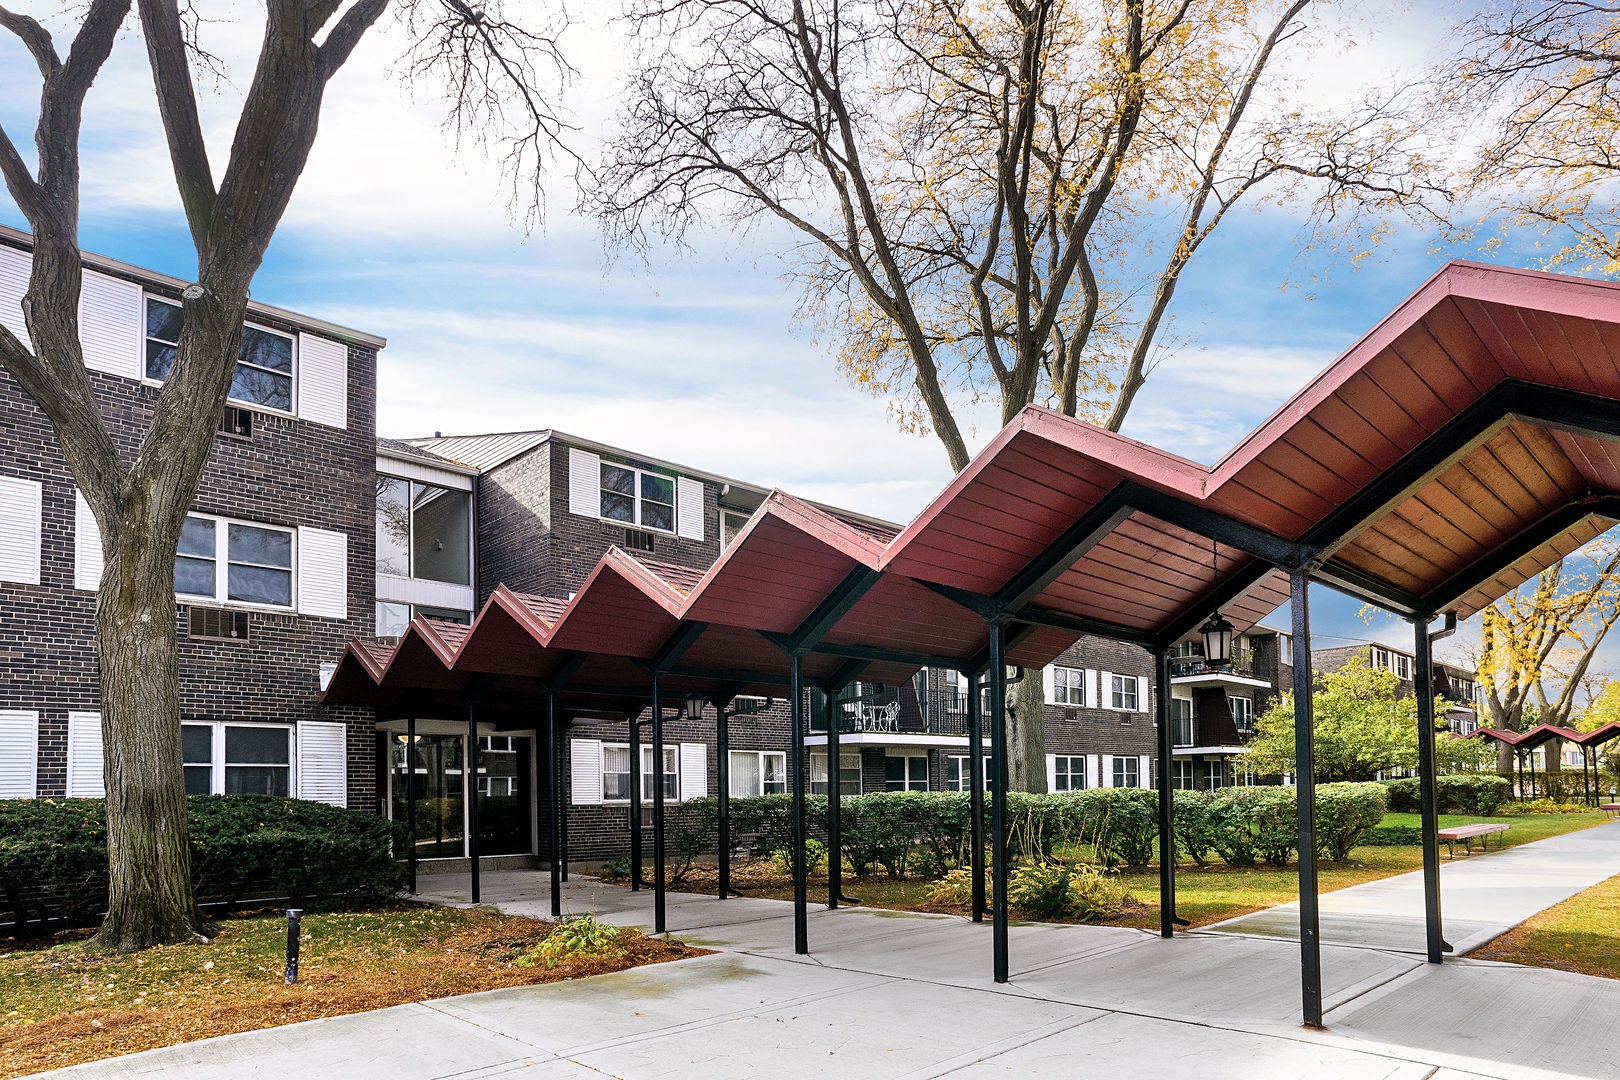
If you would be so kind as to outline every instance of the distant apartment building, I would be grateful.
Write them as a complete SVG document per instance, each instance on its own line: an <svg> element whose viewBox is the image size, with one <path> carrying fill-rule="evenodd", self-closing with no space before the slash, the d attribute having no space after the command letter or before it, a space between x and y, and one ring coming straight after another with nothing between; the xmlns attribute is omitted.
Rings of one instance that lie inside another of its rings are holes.
<svg viewBox="0 0 1620 1080"><path fill-rule="evenodd" d="M1458 735L1471 736L1478 728L1479 688L1475 672L1463 666L1437 661L1434 666L1437 674L1435 692L1438 699L1436 721ZM1313 669L1318 672L1335 671L1354 664L1392 672L1399 681L1401 696L1415 696L1413 674L1414 654L1377 644L1358 644L1317 650L1312 653Z"/></svg>

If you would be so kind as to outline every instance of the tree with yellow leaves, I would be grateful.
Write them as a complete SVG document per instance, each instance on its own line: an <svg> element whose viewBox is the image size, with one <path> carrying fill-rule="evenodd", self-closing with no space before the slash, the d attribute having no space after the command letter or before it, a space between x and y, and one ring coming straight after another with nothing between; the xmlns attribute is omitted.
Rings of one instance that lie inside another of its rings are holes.
<svg viewBox="0 0 1620 1080"><path fill-rule="evenodd" d="M1280 72L1285 52L1296 62L1321 25L1309 0L635 0L629 17L641 49L625 112L588 200L619 241L634 243L653 230L678 237L697 223L782 222L804 242L794 249L809 314L837 338L840 364L857 386L888 399L904 427L936 434L957 471L971 456L957 409L989 398L1003 422L1034 401L1119 428L1161 348L1180 275L1234 207L1266 200L1302 200L1321 223L1420 209L1437 190L1409 142L1418 125L1388 97L1334 112L1303 106L1299 81ZM1024 680L1009 719L1013 789L1044 790L1044 735L1040 681Z"/></svg>
<svg viewBox="0 0 1620 1080"><path fill-rule="evenodd" d="M1620 8L1587 0L1517 0L1481 11L1465 28L1467 45L1455 64L1457 91L1487 132L1466 181L1469 192L1499 208L1490 215L1499 231L1488 243L1497 246L1513 231L1532 230L1553 237L1553 247L1543 261L1547 267L1600 272L1612 276L1620 272L1620 152Z"/></svg>
<svg viewBox="0 0 1620 1080"><path fill-rule="evenodd" d="M1482 611L1482 631L1477 673L1492 726L1509 731L1524 731L1531 716L1535 722L1568 727L1576 710L1578 695L1587 683L1593 656L1620 616L1620 547L1612 537L1607 537L1541 572L1536 578L1509 593ZM1549 769L1558 769L1561 743L1554 742L1546 754ZM1511 768L1511 750L1503 746L1499 766L1504 772Z"/></svg>

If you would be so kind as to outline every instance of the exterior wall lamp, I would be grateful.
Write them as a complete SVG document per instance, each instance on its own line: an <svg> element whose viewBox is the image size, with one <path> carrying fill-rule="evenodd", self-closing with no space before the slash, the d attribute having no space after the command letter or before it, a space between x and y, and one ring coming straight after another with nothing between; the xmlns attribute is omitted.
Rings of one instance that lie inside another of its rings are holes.
<svg viewBox="0 0 1620 1080"><path fill-rule="evenodd" d="M687 717L692 720L700 719L706 703L706 698L702 693L692 692L685 695L685 706Z"/></svg>

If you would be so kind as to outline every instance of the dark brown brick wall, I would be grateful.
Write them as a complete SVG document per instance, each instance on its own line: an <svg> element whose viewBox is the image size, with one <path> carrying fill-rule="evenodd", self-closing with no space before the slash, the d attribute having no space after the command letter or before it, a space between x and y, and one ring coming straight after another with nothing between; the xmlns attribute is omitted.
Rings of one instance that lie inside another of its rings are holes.
<svg viewBox="0 0 1620 1080"><path fill-rule="evenodd" d="M259 413L251 440L217 437L194 504L197 511L284 526L309 526L348 534L348 619L336 620L254 611L249 643L204 642L185 638L184 605L176 604L180 628L182 713L184 718L294 722L301 719L341 719L351 726L350 805L372 807L376 801L373 769L359 766L357 744L370 730L370 715L355 709L329 715L314 703L322 660L336 660L347 640L374 630L375 400L376 356L371 348L349 348L348 427L340 430L302 420ZM98 709L97 668L93 640L94 595L73 589L75 488L45 416L10 376L0 372L0 472L43 482L43 527L40 586L0 583L0 707L35 710L42 714L38 792L61 795L66 784L65 737L67 712ZM93 371L89 374L103 415L125 459L132 458L149 421L159 388Z"/></svg>

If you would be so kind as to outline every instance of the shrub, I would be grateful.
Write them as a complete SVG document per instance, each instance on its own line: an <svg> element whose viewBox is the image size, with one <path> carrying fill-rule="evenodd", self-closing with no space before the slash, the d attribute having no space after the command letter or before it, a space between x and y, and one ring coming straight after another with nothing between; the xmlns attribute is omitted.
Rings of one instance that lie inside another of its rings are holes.
<svg viewBox="0 0 1620 1080"><path fill-rule="evenodd" d="M1214 848L1214 836L1209 814L1210 795L1205 792L1178 790L1173 793L1173 828L1179 850L1192 859L1200 868L1209 865L1209 857Z"/></svg>
<svg viewBox="0 0 1620 1080"><path fill-rule="evenodd" d="M1398 825L1394 826L1380 826L1369 829L1363 836L1360 843L1366 846L1419 846L1422 842L1422 832L1420 827Z"/></svg>
<svg viewBox="0 0 1620 1080"><path fill-rule="evenodd" d="M631 874L631 861L625 857L617 857L603 863L600 870L600 877L605 880L612 881L628 880Z"/></svg>
<svg viewBox="0 0 1620 1080"><path fill-rule="evenodd" d="M972 870L959 868L948 872L931 884L928 889L928 900L930 904L943 907L958 907L972 905ZM986 889L986 896L989 897L988 878L987 874Z"/></svg>
<svg viewBox="0 0 1620 1080"><path fill-rule="evenodd" d="M1529 816L1547 814L1558 814L1591 812L1593 808L1581 802L1563 802L1548 798L1539 798L1529 802L1512 804L1503 808L1499 813L1503 816Z"/></svg>
<svg viewBox="0 0 1620 1080"><path fill-rule="evenodd" d="M560 924L530 951L518 956L513 962L519 966L532 967L539 963L548 970L571 958L621 958L628 952L619 939L621 932L619 928L598 922L593 914L587 913Z"/></svg>
<svg viewBox="0 0 1620 1080"><path fill-rule="evenodd" d="M826 844L814 839L807 839L804 845L806 876L824 875L828 869L828 850ZM791 846L776 851L772 856L772 861L777 872L786 875L792 875Z"/></svg>
<svg viewBox="0 0 1620 1080"><path fill-rule="evenodd" d="M1082 816L1080 838L1093 844L1098 860L1108 866L1120 865L1141 866L1152 859L1157 835L1157 794L1152 790L1117 788L1089 790L1070 797Z"/></svg>
<svg viewBox="0 0 1620 1080"><path fill-rule="evenodd" d="M1343 861L1361 840L1367 831L1377 826L1387 811L1388 801L1383 785L1375 783L1346 783L1321 784L1316 790L1316 812L1315 827L1317 852L1337 861Z"/></svg>
<svg viewBox="0 0 1620 1080"><path fill-rule="evenodd" d="M1038 862L1021 865L1013 869L1008 884L1008 901L1030 917L1043 920L1060 919L1084 920L1115 915L1122 911L1128 899L1125 890L1109 872L1096 867Z"/></svg>
<svg viewBox="0 0 1620 1080"><path fill-rule="evenodd" d="M401 896L408 883L408 870L400 857L409 842L404 826L378 816L319 803L264 796L189 796L187 803L192 852L193 889L198 903L230 906L245 900L288 897L291 905L313 910L386 901ZM33 918L48 924L83 925L105 911L107 887L105 812L103 799L39 799L0 802L0 893L16 927Z"/></svg>
<svg viewBox="0 0 1620 1080"><path fill-rule="evenodd" d="M1253 789L1241 788L1224 788L1211 793L1205 812L1210 845L1228 866L1239 868L1253 867L1257 861L1257 848L1253 824L1253 802L1248 793Z"/></svg>
<svg viewBox="0 0 1620 1080"><path fill-rule="evenodd" d="M1512 786L1506 778L1492 774L1448 774L1436 778L1436 792L1437 812L1492 816L1512 798ZM1416 813L1421 811L1421 794L1417 777L1384 782L1392 812Z"/></svg>

